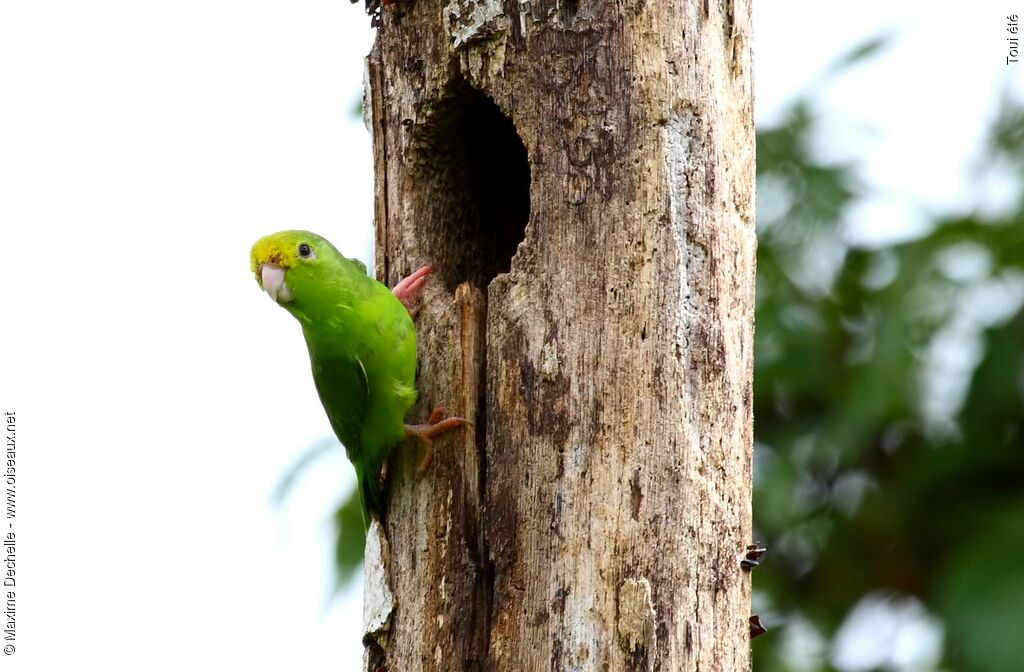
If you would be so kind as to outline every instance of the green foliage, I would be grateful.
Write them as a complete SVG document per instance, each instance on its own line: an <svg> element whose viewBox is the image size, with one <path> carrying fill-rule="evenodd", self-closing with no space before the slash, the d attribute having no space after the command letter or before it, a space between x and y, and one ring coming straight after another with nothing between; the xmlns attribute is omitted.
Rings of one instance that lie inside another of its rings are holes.
<svg viewBox="0 0 1024 672"><path fill-rule="evenodd" d="M808 104L798 103L782 125L758 133L759 239L755 365L755 529L771 553L754 577L756 600L772 633L754 642L755 670L788 670L794 665L786 644L786 623L811 624L828 642L858 600L872 593L913 595L941 620L945 629L944 664L947 669L1007 671L1024 667L1024 639L1019 636L1024 595L1024 375L1024 198L1005 215L934 216L928 231L914 240L886 247L858 249L846 242L840 225L851 206L866 195L848 166L822 165L807 149L816 120ZM1019 194L1024 178L1024 110L1006 101L982 163L1005 167ZM826 656L818 656L800 669L832 670Z"/></svg>

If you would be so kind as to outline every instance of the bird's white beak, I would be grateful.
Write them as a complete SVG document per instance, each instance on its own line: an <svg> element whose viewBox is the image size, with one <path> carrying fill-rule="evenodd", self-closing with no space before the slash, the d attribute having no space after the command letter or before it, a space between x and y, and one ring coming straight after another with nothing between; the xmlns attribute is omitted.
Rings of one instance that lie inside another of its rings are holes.
<svg viewBox="0 0 1024 672"><path fill-rule="evenodd" d="M284 303L290 301L292 297L290 289L285 281L285 270L275 264L266 263L261 266L261 279L263 288L273 300L279 303Z"/></svg>

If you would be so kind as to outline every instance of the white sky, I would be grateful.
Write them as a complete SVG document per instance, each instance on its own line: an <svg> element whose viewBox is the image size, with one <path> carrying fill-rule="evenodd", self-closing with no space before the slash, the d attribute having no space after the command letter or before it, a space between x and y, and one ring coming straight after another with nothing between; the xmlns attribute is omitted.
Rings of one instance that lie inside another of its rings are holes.
<svg viewBox="0 0 1024 672"><path fill-rule="evenodd" d="M360 655L358 586L343 600L329 602L329 515L351 483L340 449L309 473L282 511L269 504L280 475L303 450L330 431L313 389L298 325L260 293L247 267L249 245L262 234L298 226L322 232L353 257L370 249L371 177L368 136L351 114L372 36L360 8L342 0L185 0L173 3L36 1L0 3L0 238L6 264L0 312L0 406L18 415L17 638L14 657L0 657L2 669L176 669L353 670ZM918 206L972 207L980 199L966 166L1002 81L1024 90L1024 69L1005 66L1004 16L1016 7L997 2L940 14L931 3L865 1L850 15L821 2L758 3L755 43L758 120L771 121L795 93L815 86L817 103L836 120L820 148L830 158L862 157L865 180L886 190L853 219L874 240L908 228ZM890 51L822 88L817 83L828 63L871 34L893 27L904 29Z"/></svg>

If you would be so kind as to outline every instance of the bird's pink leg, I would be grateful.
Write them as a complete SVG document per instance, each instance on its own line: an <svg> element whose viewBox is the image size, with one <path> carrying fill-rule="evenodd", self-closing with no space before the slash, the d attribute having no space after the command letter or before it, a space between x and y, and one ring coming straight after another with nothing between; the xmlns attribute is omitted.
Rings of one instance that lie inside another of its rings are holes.
<svg viewBox="0 0 1024 672"><path fill-rule="evenodd" d="M448 431L457 427L470 424L467 420L460 417L454 417L444 418L444 405L437 405L425 424L405 425L406 435L418 437L424 445L424 456L418 468L421 473L429 469L432 462L434 451L434 439Z"/></svg>
<svg viewBox="0 0 1024 672"><path fill-rule="evenodd" d="M423 266L399 282L393 289L393 293L407 309L411 316L415 317L419 309L420 293L425 283L434 269L430 266Z"/></svg>

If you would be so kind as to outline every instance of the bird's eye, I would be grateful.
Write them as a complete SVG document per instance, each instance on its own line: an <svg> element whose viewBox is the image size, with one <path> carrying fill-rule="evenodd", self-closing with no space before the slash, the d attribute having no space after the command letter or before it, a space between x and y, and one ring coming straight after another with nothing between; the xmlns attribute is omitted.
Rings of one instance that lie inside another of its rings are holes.
<svg viewBox="0 0 1024 672"><path fill-rule="evenodd" d="M305 258L310 258L312 255L312 249L309 245L305 243L301 243L298 247L298 253L300 257Z"/></svg>

